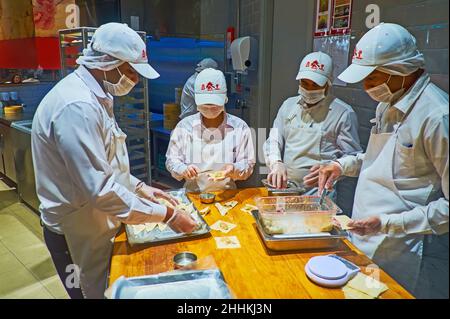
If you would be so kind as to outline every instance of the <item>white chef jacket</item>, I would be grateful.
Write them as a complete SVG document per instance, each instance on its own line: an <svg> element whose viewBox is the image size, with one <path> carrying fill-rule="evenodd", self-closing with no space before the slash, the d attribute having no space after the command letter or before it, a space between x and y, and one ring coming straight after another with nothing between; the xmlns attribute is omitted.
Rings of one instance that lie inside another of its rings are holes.
<svg viewBox="0 0 450 319"><path fill-rule="evenodd" d="M78 210L82 206L93 202L96 208L125 223L137 224L148 222L161 222L165 217L167 207L155 204L134 194L135 188L139 180L131 175L129 185L121 185L114 181L113 171L107 160L111 149L112 133L111 128L117 124L113 112L113 99L110 94L106 95L98 83L85 67L80 66L77 70L63 79L46 95L37 108L32 127L32 152L38 198L41 203L39 208L43 223L54 232L62 234L60 222L64 216Z"/></svg>
<svg viewBox="0 0 450 319"><path fill-rule="evenodd" d="M234 170L231 177L234 180L245 180L252 174L255 163L254 145L252 140L251 131L247 124L241 119L233 115L226 113L224 122L215 130L219 137L225 134L234 134L233 138L229 139L232 143L224 145L222 152L224 155L224 164L228 163L234 165ZM166 156L166 167L175 179L179 180L183 179L182 174L190 164L202 164L196 158L197 154L193 154L192 149L193 138L195 133L201 138L201 132L203 127L200 113L198 113L187 117L180 121L172 133Z"/></svg>
<svg viewBox="0 0 450 319"><path fill-rule="evenodd" d="M300 120L302 125L313 127L320 125L323 132L320 144L320 155L322 160L333 160L341 157L346 154L355 154L362 151L358 134L358 123L356 114L350 106L341 100L329 94L326 98L313 107L306 107L300 96L288 98L281 106L275 119L268 138L264 145L264 153L267 167L278 161L282 161L282 155L284 146L290 142L287 136L286 126L290 119L294 117L299 107L301 110L301 116Z"/></svg>
<svg viewBox="0 0 450 319"><path fill-rule="evenodd" d="M399 137L396 146L394 161L394 168L386 167L393 170L394 182L402 197L408 200L413 209L399 214L383 214L379 216L382 222L382 230L394 237L402 237L406 235L430 233L439 234L448 233L449 227L449 106L448 95L431 82L428 74L424 73L409 90L395 105L389 106L385 103L380 103L377 108L376 118L380 124L380 133L390 133L407 112L412 110L398 132ZM358 176L365 154L359 154L355 156L347 156L337 160L342 166L344 176ZM417 205L421 202L426 202L426 205ZM423 93L419 94L424 87Z"/></svg>
<svg viewBox="0 0 450 319"><path fill-rule="evenodd" d="M197 112L197 106L195 102L195 93L194 89L195 81L199 73L196 72L187 80L183 88L180 104L181 106L181 110L180 119L182 119Z"/></svg>

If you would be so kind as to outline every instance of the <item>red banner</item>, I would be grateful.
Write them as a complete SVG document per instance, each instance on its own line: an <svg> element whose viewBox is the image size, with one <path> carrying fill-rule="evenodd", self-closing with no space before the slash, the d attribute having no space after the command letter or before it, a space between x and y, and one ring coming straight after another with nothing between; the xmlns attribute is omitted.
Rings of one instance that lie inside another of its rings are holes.
<svg viewBox="0 0 450 319"><path fill-rule="evenodd" d="M37 38L30 38L22 39L4 40L0 41L0 68L17 69L36 69L40 67L44 69L55 70L60 69L59 41L57 37L41 37Z"/></svg>

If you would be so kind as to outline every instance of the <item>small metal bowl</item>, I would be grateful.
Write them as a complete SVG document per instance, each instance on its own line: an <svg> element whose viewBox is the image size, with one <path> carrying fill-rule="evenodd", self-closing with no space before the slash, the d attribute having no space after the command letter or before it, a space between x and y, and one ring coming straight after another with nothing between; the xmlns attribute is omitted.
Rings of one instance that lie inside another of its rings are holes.
<svg viewBox="0 0 450 319"><path fill-rule="evenodd" d="M174 264L176 269L192 269L195 264L197 260L197 256L193 253L189 252L183 252L175 255L173 259Z"/></svg>
<svg viewBox="0 0 450 319"><path fill-rule="evenodd" d="M205 204L210 204L214 203L215 199L215 194L209 193L203 193L201 194L200 195L200 201Z"/></svg>

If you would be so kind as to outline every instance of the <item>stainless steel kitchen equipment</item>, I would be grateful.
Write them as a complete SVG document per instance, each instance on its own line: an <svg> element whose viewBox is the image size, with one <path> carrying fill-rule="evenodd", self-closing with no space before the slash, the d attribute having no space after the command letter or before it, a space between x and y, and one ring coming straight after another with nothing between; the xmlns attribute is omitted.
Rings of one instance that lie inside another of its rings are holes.
<svg viewBox="0 0 450 319"><path fill-rule="evenodd" d="M205 204L210 204L214 203L215 199L215 194L211 193L201 193L200 196L200 201Z"/></svg>
<svg viewBox="0 0 450 319"><path fill-rule="evenodd" d="M193 206L195 213L191 215L198 224L199 226L195 231L189 234L181 233L177 233L168 227L161 230L157 227L149 231L143 230L138 233L135 232L135 226L131 225L125 225L125 229L127 234L127 240L131 245L140 244L160 244L181 241L204 237L208 236L210 233L210 228L197 209ZM185 189L180 189L167 192L171 195L181 200L182 204L189 205L193 205L185 193Z"/></svg>
<svg viewBox="0 0 450 319"><path fill-rule="evenodd" d="M128 95L114 98L114 113L120 128L128 135L126 140L130 162L130 173L150 185L151 181L151 160L149 144L150 136L149 124L150 118L148 92L148 80L141 77L139 82ZM87 47L96 29L97 28L82 27L80 28L59 30L59 37L61 65L61 71L64 76L75 70L78 66L75 62L76 58L82 54L82 50ZM146 32L137 31L142 38L146 43Z"/></svg>
<svg viewBox="0 0 450 319"><path fill-rule="evenodd" d="M126 278L121 276L112 286L111 297L113 299L232 299L231 293L220 270L216 269L210 269L208 270L200 270L178 271L147 276Z"/></svg>
<svg viewBox="0 0 450 319"><path fill-rule="evenodd" d="M14 158L13 149L15 144L15 140L12 136L13 129L8 125L0 123L0 172L12 181L17 183L16 171L14 163Z"/></svg>
<svg viewBox="0 0 450 319"><path fill-rule="evenodd" d="M268 191L268 195L271 196L290 196L301 195L305 193L306 189L302 186L297 184L296 182L288 180L287 184L287 188L279 189L268 183L267 179L264 179L261 181Z"/></svg>
<svg viewBox="0 0 450 319"><path fill-rule="evenodd" d="M197 260L197 256L193 253L189 252L183 252L175 255L173 259L174 264L176 269L192 269L192 268L195 264Z"/></svg>
<svg viewBox="0 0 450 319"><path fill-rule="evenodd" d="M342 239L347 237L347 232L334 228L329 232L314 234L279 234L273 235L269 234L265 231L260 213L255 209L252 213L255 219L257 230L262 240L268 249L275 251L309 250L330 249L334 248L339 245Z"/></svg>
<svg viewBox="0 0 450 319"><path fill-rule="evenodd" d="M11 125L11 135L14 142L13 152L14 154L14 161L16 169L17 183L17 188L20 199L29 206L38 211L40 203L36 193L35 177L32 159L31 142L31 132L32 120L28 121L23 121L13 122Z"/></svg>

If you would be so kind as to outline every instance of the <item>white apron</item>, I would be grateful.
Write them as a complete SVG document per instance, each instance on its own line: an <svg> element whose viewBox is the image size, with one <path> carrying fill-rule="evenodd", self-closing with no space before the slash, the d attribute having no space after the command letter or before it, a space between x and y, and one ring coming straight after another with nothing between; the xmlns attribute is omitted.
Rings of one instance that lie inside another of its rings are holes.
<svg viewBox="0 0 450 319"><path fill-rule="evenodd" d="M61 226L66 239L73 262L79 267L80 275L80 284L85 298L93 298L97 299L104 298L104 292L106 288L114 239L122 223L91 204L88 204L79 210L65 216L62 221ZM115 121L112 130L112 136L111 147L108 156L108 161L113 169L114 179L116 182L130 189L130 175L129 160L125 141L126 137Z"/></svg>
<svg viewBox="0 0 450 319"><path fill-rule="evenodd" d="M297 115L289 120L288 129L284 154L284 162L286 165L288 175L288 179L294 181L300 185L303 185L303 177L309 174L311 167L321 162L321 155L320 148L323 135L321 123L312 127L311 123L305 126L300 119L300 109L296 113Z"/></svg>
<svg viewBox="0 0 450 319"><path fill-rule="evenodd" d="M358 220L383 214L397 214L414 208L402 197L393 181L393 174L395 147L398 136L398 131L404 120L395 128L393 133L375 133L376 126L373 127L357 185L352 218ZM350 240L384 270L410 291L414 290L418 279L423 248L424 235L410 235L403 238L390 238L385 234L379 234L367 236L352 234Z"/></svg>
<svg viewBox="0 0 450 319"><path fill-rule="evenodd" d="M202 139L200 134L194 130L192 143L189 146L194 165L198 166L201 172L208 171L204 173L199 174L195 180L189 180L185 182L185 187L188 192L208 192L219 191L236 188L235 182L228 177L221 181L210 181L208 175L212 171L223 170L224 165L234 163L234 153L232 149L234 134L231 132L224 134L224 138L220 140L216 139L210 142Z"/></svg>

